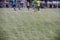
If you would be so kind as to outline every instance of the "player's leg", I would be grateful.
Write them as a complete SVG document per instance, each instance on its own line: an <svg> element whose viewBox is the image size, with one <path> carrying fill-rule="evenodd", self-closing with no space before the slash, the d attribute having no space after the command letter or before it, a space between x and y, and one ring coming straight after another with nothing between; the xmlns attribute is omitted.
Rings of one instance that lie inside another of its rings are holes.
<svg viewBox="0 0 60 40"><path fill-rule="evenodd" d="M13 8L16 12L16 5L13 5Z"/></svg>
<svg viewBox="0 0 60 40"><path fill-rule="evenodd" d="M34 4L34 12L37 12L37 6L38 5Z"/></svg>
<svg viewBox="0 0 60 40"><path fill-rule="evenodd" d="M29 11L29 6L27 6L27 7Z"/></svg>
<svg viewBox="0 0 60 40"><path fill-rule="evenodd" d="M18 9L20 10L20 2L18 5Z"/></svg>
<svg viewBox="0 0 60 40"><path fill-rule="evenodd" d="M40 7L38 6L37 8L39 12L40 8L39 10Z"/></svg>
<svg viewBox="0 0 60 40"><path fill-rule="evenodd" d="M14 7L15 12L16 11L16 7Z"/></svg>

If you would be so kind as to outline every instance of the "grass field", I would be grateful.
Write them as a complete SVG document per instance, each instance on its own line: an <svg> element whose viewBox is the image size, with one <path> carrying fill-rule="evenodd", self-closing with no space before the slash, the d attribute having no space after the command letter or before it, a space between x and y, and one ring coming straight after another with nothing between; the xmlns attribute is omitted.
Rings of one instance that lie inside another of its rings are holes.
<svg viewBox="0 0 60 40"><path fill-rule="evenodd" d="M8 8L0 8L0 40L60 40L60 9L42 9L39 11L35 13L31 8L29 11L27 9L23 9L19 10L17 8L17 11L14 11L11 7L10 9Z"/></svg>

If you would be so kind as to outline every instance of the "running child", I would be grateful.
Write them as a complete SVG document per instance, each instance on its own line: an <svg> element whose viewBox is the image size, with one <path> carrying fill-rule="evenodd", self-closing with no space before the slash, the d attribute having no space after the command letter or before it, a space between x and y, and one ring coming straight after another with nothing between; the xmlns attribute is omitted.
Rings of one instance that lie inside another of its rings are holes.
<svg viewBox="0 0 60 40"><path fill-rule="evenodd" d="M27 7L29 11L30 6L30 2L27 2Z"/></svg>
<svg viewBox="0 0 60 40"><path fill-rule="evenodd" d="M37 0L32 1L34 2L34 12L37 12Z"/></svg>
<svg viewBox="0 0 60 40"><path fill-rule="evenodd" d="M16 11L16 0L14 0L12 1L14 10Z"/></svg>
<svg viewBox="0 0 60 40"><path fill-rule="evenodd" d="M18 8L20 11L21 5L21 0L19 0L18 3Z"/></svg>
<svg viewBox="0 0 60 40"><path fill-rule="evenodd" d="M38 12L40 9L39 10L40 7L40 0L37 0L37 6Z"/></svg>

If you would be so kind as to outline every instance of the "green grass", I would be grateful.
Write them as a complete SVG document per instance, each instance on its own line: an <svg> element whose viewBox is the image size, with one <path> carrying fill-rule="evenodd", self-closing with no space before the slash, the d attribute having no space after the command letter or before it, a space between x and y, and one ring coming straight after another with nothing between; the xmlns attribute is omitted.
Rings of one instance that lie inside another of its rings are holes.
<svg viewBox="0 0 60 40"><path fill-rule="evenodd" d="M22 10L24 9L18 10L17 8L17 11L14 11L11 7L10 9L8 8L0 8L0 40L60 40L60 33L59 35L60 31L60 9L42 9L38 12L35 13L31 8L29 11L26 9Z"/></svg>

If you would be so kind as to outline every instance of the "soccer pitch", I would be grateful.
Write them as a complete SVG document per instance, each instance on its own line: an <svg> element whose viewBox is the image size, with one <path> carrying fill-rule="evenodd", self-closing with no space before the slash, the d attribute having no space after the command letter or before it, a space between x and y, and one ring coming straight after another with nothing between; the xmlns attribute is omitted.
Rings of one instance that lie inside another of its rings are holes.
<svg viewBox="0 0 60 40"><path fill-rule="evenodd" d="M31 8L29 11L27 9L23 9L19 10L18 9L15 11L11 8L0 8L0 40L60 40L60 9L39 9L41 10L35 13Z"/></svg>

